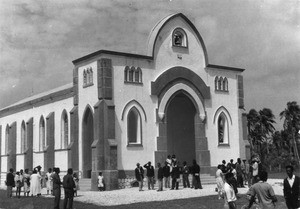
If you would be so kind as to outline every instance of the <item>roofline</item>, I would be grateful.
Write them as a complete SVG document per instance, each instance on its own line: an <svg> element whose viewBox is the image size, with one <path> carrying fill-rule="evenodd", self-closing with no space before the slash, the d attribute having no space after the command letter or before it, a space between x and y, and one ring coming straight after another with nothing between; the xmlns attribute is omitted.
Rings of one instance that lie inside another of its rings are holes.
<svg viewBox="0 0 300 209"><path fill-rule="evenodd" d="M102 54L114 55L118 56L122 56L136 58L142 59L153 60L153 57L144 55L128 53L115 51L105 50L99 50L97 51L92 53L85 56L84 56L72 61L73 64L76 65L85 60L98 56Z"/></svg>
<svg viewBox="0 0 300 209"><path fill-rule="evenodd" d="M74 88L72 85L72 87L55 92L30 100L26 102L7 107L0 110L0 118L3 117L19 112L27 110L34 107L38 107L43 105L51 103L65 99L69 98L74 96Z"/></svg>
<svg viewBox="0 0 300 209"><path fill-rule="evenodd" d="M208 64L206 67L206 68L213 69L219 69L226 70L235 71L242 72L246 69L231 67L227 66L223 66L219 65Z"/></svg>

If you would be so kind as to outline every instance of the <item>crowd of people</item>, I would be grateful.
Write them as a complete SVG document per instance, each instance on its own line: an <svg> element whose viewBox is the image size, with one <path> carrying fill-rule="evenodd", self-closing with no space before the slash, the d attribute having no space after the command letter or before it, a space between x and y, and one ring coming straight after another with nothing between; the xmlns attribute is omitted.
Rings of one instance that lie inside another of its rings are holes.
<svg viewBox="0 0 300 209"><path fill-rule="evenodd" d="M225 160L221 161L223 163L218 165L216 173L216 178L218 197L225 200L224 208L233 209L237 209L236 205L238 189L240 187L246 187L243 185L248 185L248 190L247 195L249 199L249 203L243 206L242 205L242 209L249 209L255 204L255 208L270 209L276 208L277 199L273 189L271 185L267 183L268 173L264 170L260 161L259 157L255 157L250 161L243 160L243 163L239 157L235 164L232 159L227 165ZM283 180L283 188L284 196L286 203L288 209L296 209L300 208L300 178L294 175L294 170L293 166L289 165L286 168L287 177Z"/></svg>
<svg viewBox="0 0 300 209"><path fill-rule="evenodd" d="M202 189L202 186L200 178L200 167L195 160L192 161L192 165L190 167L185 160L182 167L177 160L175 155L168 155L163 167L159 161L157 164L157 177L158 187L157 191L163 191L163 184L165 189L178 190L179 187L180 177L182 173L182 179L184 188ZM142 166L137 162L135 170L135 175L136 179L139 184L139 191L143 191L144 171L144 167L146 170L146 174L148 186L148 190L154 190L155 174L155 170L153 165L149 162ZM189 177L190 173L192 176L192 182L190 185Z"/></svg>
<svg viewBox="0 0 300 209"><path fill-rule="evenodd" d="M12 191L13 187L16 187L16 197L21 198L21 191L23 190L25 196L33 196L37 197L41 196L41 190L45 180L46 187L47 191L47 195L54 195L54 208L60 208L61 192L61 186L64 190L64 197L63 208L72 208L74 195L77 196L77 191L79 188L79 179L77 173L73 173L73 169L69 168L66 175L64 175L62 182L59 175L60 173L60 168L56 167L48 169L48 172L44 175L42 175L41 166L37 166L29 173L29 169L25 169L24 173L22 169L14 174L14 170L11 168L7 174L5 183L7 187L7 197L12 199Z"/></svg>

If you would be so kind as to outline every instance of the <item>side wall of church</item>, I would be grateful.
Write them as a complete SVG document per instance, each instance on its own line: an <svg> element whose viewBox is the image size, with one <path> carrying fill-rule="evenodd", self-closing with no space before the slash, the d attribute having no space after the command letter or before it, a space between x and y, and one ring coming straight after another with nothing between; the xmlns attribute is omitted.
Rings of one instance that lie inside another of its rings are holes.
<svg viewBox="0 0 300 209"><path fill-rule="evenodd" d="M16 140L15 155L16 153L16 163L15 168L16 170L25 169L24 153L21 149L21 125L23 121L26 123L33 118L33 148L33 159L32 166L34 167L41 164L43 172L49 169L44 167L44 156L45 152L39 148L40 144L39 138L40 134L39 126L41 118L43 118L45 122L45 128L46 144L48 144L47 139L47 117L53 114L55 123L54 130L54 166L60 167L62 172L67 171L67 152L66 148L62 149L61 128L62 114L64 110L67 112L68 117L68 121L70 121L70 115L69 113L73 106L73 97L51 103L44 104L40 106L35 107L0 118L0 124L4 129L2 127L1 138L1 172L7 172L7 156L5 152L6 142L5 143L6 133L5 129L7 125L12 125L10 124L16 123L16 136L14 140ZM68 131L70 134L70 124L68 127ZM30 171L33 168L29 168ZM70 141L70 138L67 140Z"/></svg>

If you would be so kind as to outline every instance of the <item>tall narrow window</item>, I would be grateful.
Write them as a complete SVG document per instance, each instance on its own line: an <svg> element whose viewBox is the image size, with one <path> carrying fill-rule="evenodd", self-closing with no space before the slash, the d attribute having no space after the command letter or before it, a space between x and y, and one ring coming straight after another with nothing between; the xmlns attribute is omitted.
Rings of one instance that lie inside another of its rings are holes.
<svg viewBox="0 0 300 209"><path fill-rule="evenodd" d="M224 91L228 91L228 81L226 77L223 79L223 89Z"/></svg>
<svg viewBox="0 0 300 209"><path fill-rule="evenodd" d="M226 117L224 113L222 113L219 115L218 122L218 140L219 144L228 144L228 125Z"/></svg>
<svg viewBox="0 0 300 209"><path fill-rule="evenodd" d="M222 90L222 88L223 78L221 76L218 81L218 90Z"/></svg>
<svg viewBox="0 0 300 209"><path fill-rule="evenodd" d="M68 116L66 111L64 110L62 114L61 123L61 148L63 149L67 148L68 144L69 133L68 130Z"/></svg>
<svg viewBox="0 0 300 209"><path fill-rule="evenodd" d="M127 128L128 144L141 144L141 119L140 115L138 111L134 106L129 112L127 118Z"/></svg>
<svg viewBox="0 0 300 209"><path fill-rule="evenodd" d="M83 86L86 86L87 84L87 73L85 69L83 72Z"/></svg>
<svg viewBox="0 0 300 209"><path fill-rule="evenodd" d="M124 72L124 81L127 82L128 80L129 68L130 67L126 66Z"/></svg>
<svg viewBox="0 0 300 209"><path fill-rule="evenodd" d="M136 68L132 67L131 68L129 71L129 81L132 82L134 81L133 78L134 73L135 69Z"/></svg>
<svg viewBox="0 0 300 209"><path fill-rule="evenodd" d="M8 147L10 146L8 145L9 139L9 125L6 126L5 139L5 154L7 155L9 150Z"/></svg>
<svg viewBox="0 0 300 209"><path fill-rule="evenodd" d="M43 117L40 118L39 129L39 151L43 151L46 145L45 140L46 140L45 137L45 121Z"/></svg>
<svg viewBox="0 0 300 209"><path fill-rule="evenodd" d="M215 79L215 90L218 90L218 76L216 76Z"/></svg>
<svg viewBox="0 0 300 209"><path fill-rule="evenodd" d="M89 70L89 80L88 78L89 82L87 83L92 84L93 84L93 71L91 67Z"/></svg>
<svg viewBox="0 0 300 209"><path fill-rule="evenodd" d="M21 128L21 142L20 153L24 153L26 150L26 128L25 123L26 122L22 121Z"/></svg>

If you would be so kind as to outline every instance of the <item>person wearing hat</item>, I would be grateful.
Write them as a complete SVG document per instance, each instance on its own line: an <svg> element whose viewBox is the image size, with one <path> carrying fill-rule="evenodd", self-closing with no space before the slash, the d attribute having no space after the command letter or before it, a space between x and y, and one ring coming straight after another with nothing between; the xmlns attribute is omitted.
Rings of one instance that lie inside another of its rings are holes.
<svg viewBox="0 0 300 209"><path fill-rule="evenodd" d="M139 191L144 191L142 190L143 186L144 172L144 171L142 167L141 167L139 163L136 164L137 167L135 169L135 175L137 182L138 180L139 186Z"/></svg>
<svg viewBox="0 0 300 209"><path fill-rule="evenodd" d="M148 187L149 191L150 189L154 190L154 167L152 166L150 161L144 165L144 169L145 168L147 169L147 173L146 176L147 174L148 183ZM150 187L151 185L151 189Z"/></svg>

